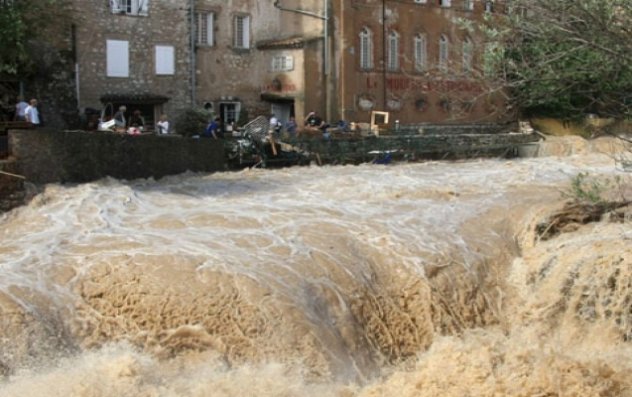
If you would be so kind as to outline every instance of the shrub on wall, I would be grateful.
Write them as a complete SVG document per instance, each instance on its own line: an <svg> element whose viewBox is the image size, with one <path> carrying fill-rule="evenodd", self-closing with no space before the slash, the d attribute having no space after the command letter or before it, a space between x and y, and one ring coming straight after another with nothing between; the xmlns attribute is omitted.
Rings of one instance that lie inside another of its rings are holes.
<svg viewBox="0 0 632 397"><path fill-rule="evenodd" d="M181 135L190 137L190 136L202 134L213 116L210 113L202 109L194 108L190 108L182 111L176 118L174 125L176 132Z"/></svg>

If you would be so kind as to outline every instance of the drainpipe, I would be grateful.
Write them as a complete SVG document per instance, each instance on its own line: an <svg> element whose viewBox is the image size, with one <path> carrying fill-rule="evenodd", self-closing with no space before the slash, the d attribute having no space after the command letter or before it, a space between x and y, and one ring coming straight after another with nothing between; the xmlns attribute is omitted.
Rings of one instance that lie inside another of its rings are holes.
<svg viewBox="0 0 632 397"><path fill-rule="evenodd" d="M345 69L346 67L346 63L345 61L346 55L344 43L345 31L345 13L344 0L340 0L339 6L340 12L339 19L340 17L340 28L338 50L340 54L340 60L339 77L338 83L340 95L339 99L340 111L340 119L345 120L346 118L345 110L346 100L345 79L346 73Z"/></svg>
<svg viewBox="0 0 632 397"><path fill-rule="evenodd" d="M329 60L330 56L329 51L329 7L329 0L323 0L324 6L324 15L305 10L286 8L279 4L279 0L276 0L273 5L276 8L282 11L291 12L295 13L320 19L323 21L324 29L323 36L324 44L324 52L323 56L324 62L324 66L323 71L325 83L324 91L325 95L326 119L330 116L330 108L328 91L329 89Z"/></svg>
<svg viewBox="0 0 632 397"><path fill-rule="evenodd" d="M191 51L190 59L191 65L190 69L191 79L191 106L195 106L196 102L196 54L195 52L196 48L195 25L195 0L190 0L190 53Z"/></svg>
<svg viewBox="0 0 632 397"><path fill-rule="evenodd" d="M386 78L387 58L386 56L387 52L386 45L387 47L386 37L387 33L386 32L386 0L382 0L382 21L383 29L382 40L382 69L383 91L383 109L385 112L386 108L387 97Z"/></svg>

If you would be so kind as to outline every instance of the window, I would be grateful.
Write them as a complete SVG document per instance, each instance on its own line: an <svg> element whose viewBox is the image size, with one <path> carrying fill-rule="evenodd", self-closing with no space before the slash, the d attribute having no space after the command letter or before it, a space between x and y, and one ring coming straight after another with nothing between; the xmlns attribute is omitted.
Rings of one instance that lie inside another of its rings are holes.
<svg viewBox="0 0 632 397"><path fill-rule="evenodd" d="M129 46L128 41L118 40L106 40L106 75L109 77L129 77Z"/></svg>
<svg viewBox="0 0 632 397"><path fill-rule="evenodd" d="M467 11L473 11L474 9L474 0L464 0L464 9Z"/></svg>
<svg viewBox="0 0 632 397"><path fill-rule="evenodd" d="M489 0L485 2L485 12L491 13L492 12L493 12L494 5L493 1L489 1Z"/></svg>
<svg viewBox="0 0 632 397"><path fill-rule="evenodd" d="M486 78L493 78L496 72L496 68L501 55L498 45L495 43L486 43L483 56L483 72Z"/></svg>
<svg viewBox="0 0 632 397"><path fill-rule="evenodd" d="M451 0L439 0L439 5L442 7L451 7Z"/></svg>
<svg viewBox="0 0 632 397"><path fill-rule="evenodd" d="M293 56L273 56L271 66L271 71L275 72L286 71L292 71L294 68Z"/></svg>
<svg viewBox="0 0 632 397"><path fill-rule="evenodd" d="M448 70L449 54L449 41L446 35L441 35L439 45L439 67L441 71L445 72Z"/></svg>
<svg viewBox="0 0 632 397"><path fill-rule="evenodd" d="M149 0L110 0L110 6L112 13L120 14L148 16Z"/></svg>
<svg viewBox="0 0 632 397"><path fill-rule="evenodd" d="M391 71L395 71L399 70L399 34L396 32L390 32L388 39L388 51L387 68Z"/></svg>
<svg viewBox="0 0 632 397"><path fill-rule="evenodd" d="M470 39L466 38L463 43L462 48L462 52L463 62L462 67L464 73L468 74L471 72L472 68L473 49L473 45Z"/></svg>
<svg viewBox="0 0 632 397"><path fill-rule="evenodd" d="M175 75L175 51L173 46L156 45L155 50L155 70L157 75Z"/></svg>
<svg viewBox="0 0 632 397"><path fill-rule="evenodd" d="M234 34L233 47L241 49L250 49L250 16L234 16Z"/></svg>
<svg viewBox="0 0 632 397"><path fill-rule="evenodd" d="M360 33L360 68L366 70L373 68L373 53L372 32L368 28L364 28Z"/></svg>
<svg viewBox="0 0 632 397"><path fill-rule="evenodd" d="M426 36L423 34L417 34L414 39L414 48L415 70L418 71L422 71L426 69L427 65L427 45Z"/></svg>
<svg viewBox="0 0 632 397"><path fill-rule="evenodd" d="M224 123L236 122L239 121L240 114L241 108L241 102L220 102L219 107L219 113L221 118Z"/></svg>
<svg viewBox="0 0 632 397"><path fill-rule="evenodd" d="M209 12L196 12L195 21L196 22L195 26L196 44L199 46L212 46L214 43L214 14Z"/></svg>

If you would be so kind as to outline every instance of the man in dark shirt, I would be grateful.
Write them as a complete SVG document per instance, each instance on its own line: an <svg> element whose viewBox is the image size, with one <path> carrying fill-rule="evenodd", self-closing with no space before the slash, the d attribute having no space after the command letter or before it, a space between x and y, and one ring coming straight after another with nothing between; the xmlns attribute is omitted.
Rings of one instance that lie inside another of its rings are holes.
<svg viewBox="0 0 632 397"><path fill-rule="evenodd" d="M223 132L221 128L221 119L217 116L207 127L205 131L203 136L206 137L211 137L215 139L220 139L224 137Z"/></svg>

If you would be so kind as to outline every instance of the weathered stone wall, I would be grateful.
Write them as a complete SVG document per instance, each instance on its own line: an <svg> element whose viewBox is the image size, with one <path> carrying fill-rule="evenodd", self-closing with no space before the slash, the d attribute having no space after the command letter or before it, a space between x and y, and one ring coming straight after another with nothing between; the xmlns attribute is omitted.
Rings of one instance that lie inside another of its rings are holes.
<svg viewBox="0 0 632 397"><path fill-rule="evenodd" d="M118 95L156 95L170 98L164 105L162 111L174 115L181 109L191 105L191 64L189 18L188 2L180 0L153 0L149 2L148 16L136 16L112 13L107 0L97 1L74 0L75 11L73 17L76 24L77 56L79 67L79 105L81 109L89 107L98 109L102 107L100 99L103 94ZM108 77L106 71L107 61L106 40L127 40L129 47L129 77ZM175 75L155 75L155 45L166 45L175 47Z"/></svg>
<svg viewBox="0 0 632 397"><path fill-rule="evenodd" d="M211 172L224 170L225 166L223 141L207 139L194 139L171 136L143 135L139 136L122 135L105 132L60 131L37 129L39 130L9 131L9 144L12 154L17 160L17 172L26 177L29 182L36 183L69 182L86 182L108 176L120 179L130 179L154 177L158 178L188 171Z"/></svg>
<svg viewBox="0 0 632 397"><path fill-rule="evenodd" d="M329 141L318 138L301 142L296 145L310 153L318 153L321 161L325 163L354 163L365 162L380 158L388 154L394 159L445 159L483 157L517 157L521 146L539 141L539 136L535 134L506 134L492 133L490 134L448 134L426 135L398 135L361 138L339 138Z"/></svg>
<svg viewBox="0 0 632 397"><path fill-rule="evenodd" d="M1 173L0 174L0 213L7 211L23 204L26 196L23 179L13 176ZM15 160L11 159L12 160L0 160L0 171L16 174L17 170L17 164Z"/></svg>

